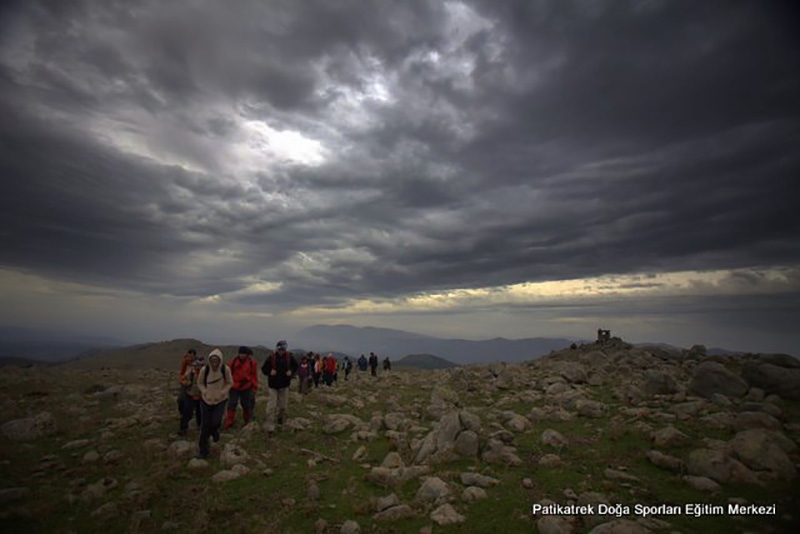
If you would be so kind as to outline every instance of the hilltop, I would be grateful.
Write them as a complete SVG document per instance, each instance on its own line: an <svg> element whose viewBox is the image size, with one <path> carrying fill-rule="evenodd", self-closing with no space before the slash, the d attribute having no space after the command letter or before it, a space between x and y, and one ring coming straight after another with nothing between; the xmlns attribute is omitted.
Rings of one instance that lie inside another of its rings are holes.
<svg viewBox="0 0 800 534"><path fill-rule="evenodd" d="M255 421L223 433L207 462L190 459L197 451L197 431L192 425L188 440L176 437L176 369L98 370L68 367L6 368L0 374L0 480L0 516L9 532L111 531L250 532L386 533L432 531L439 533L534 532L590 533L613 532L797 532L795 509L800 509L800 360L782 354L709 355L701 345L685 351L648 351L613 338L608 344L584 344L519 364L496 363L427 371L400 368L374 377L357 371L331 388L322 386L301 398L293 384L286 426L271 439L261 431L267 392L259 388ZM531 505L618 505L616 514L569 512L532 515ZM738 515L727 512L729 504L776 506L774 515ZM685 508L688 503L722 507L725 513L694 515ZM634 511L636 505L650 507L649 515Z"/></svg>
<svg viewBox="0 0 800 534"><path fill-rule="evenodd" d="M444 369L456 367L459 365L445 359L429 354L410 354L392 363L393 367L413 367L413 368L430 370L437 369Z"/></svg>

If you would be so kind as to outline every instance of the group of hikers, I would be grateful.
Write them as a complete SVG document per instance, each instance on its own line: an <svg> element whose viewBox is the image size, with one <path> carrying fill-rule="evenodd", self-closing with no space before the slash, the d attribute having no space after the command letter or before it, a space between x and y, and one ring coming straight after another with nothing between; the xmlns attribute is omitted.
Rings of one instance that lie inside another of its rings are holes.
<svg viewBox="0 0 800 534"><path fill-rule="evenodd" d="M204 459L210 454L209 440L220 441L220 430L230 429L235 423L237 406L241 405L245 424L252 420L259 383L258 374L259 366L252 349L245 346L240 346L236 357L226 364L221 349L211 350L207 361L192 348L182 357L179 375L180 389L177 403L180 414L179 436L187 436L190 421L194 418L200 430L199 445L199 458ZM312 352L303 355L299 363L288 349L288 342L280 340L261 366L261 373L267 376L268 395L264 430L269 437L285 422L289 387L293 378L298 378L298 390L301 395L309 394L312 384L316 389L322 383L330 387L337 381L339 371L344 370L344 379L347 380L354 366L352 361L346 355L340 363L333 353L323 355ZM357 362L359 371L365 372L369 366L372 376L377 377L378 356L371 352L368 359L362 354ZM391 361L386 357L383 362L384 371L391 371Z"/></svg>

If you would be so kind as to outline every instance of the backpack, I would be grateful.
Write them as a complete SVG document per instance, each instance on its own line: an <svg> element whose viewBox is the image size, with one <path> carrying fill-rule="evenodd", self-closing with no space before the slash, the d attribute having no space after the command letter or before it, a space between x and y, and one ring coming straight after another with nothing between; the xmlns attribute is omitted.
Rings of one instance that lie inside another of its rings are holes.
<svg viewBox="0 0 800 534"><path fill-rule="evenodd" d="M211 371L210 363L206 363L204 367L204 387L207 387L208 383L208 376ZM220 363L220 367L223 381L224 381L230 377L226 377L225 369L226 367L224 363Z"/></svg>

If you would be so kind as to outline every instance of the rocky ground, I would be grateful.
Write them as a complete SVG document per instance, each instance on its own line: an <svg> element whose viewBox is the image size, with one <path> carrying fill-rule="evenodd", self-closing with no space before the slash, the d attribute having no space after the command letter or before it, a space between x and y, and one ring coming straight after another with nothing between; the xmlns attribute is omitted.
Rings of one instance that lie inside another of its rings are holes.
<svg viewBox="0 0 800 534"><path fill-rule="evenodd" d="M355 371L350 381L313 391L303 399L292 392L288 421L282 432L268 440L256 422L224 433L208 461L195 460L197 431L193 426L187 440L177 438L176 374L157 371L84 371L59 368L1 368L0 519L6 532L144 532L170 530L180 532L541 532L545 533L732 532L797 532L800 498L797 470L800 429L800 361L781 355L706 357L701 346L682 354L645 352L616 340L604 347L589 345L562 351L522 365L473 366L441 371L393 371L376 379ZM532 504L622 504L613 515L531 515ZM688 503L723 505L725 514L700 516L666 513L643 516L634 506L683 506ZM727 514L728 503L776 505L774 516ZM260 391L256 416L262 415L267 401Z"/></svg>

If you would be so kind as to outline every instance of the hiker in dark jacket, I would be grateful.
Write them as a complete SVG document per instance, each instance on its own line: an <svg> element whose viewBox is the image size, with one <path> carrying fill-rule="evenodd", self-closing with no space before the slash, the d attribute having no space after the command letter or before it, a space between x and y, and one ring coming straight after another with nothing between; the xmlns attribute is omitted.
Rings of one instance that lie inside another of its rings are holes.
<svg viewBox="0 0 800 534"><path fill-rule="evenodd" d="M388 356L384 359L383 364L383 370L386 371L390 371L391 369L391 364L390 359Z"/></svg>
<svg viewBox="0 0 800 534"><path fill-rule="evenodd" d="M363 353L358 360L358 366L360 371L366 371L368 366L368 361L365 357Z"/></svg>
<svg viewBox="0 0 800 534"><path fill-rule="evenodd" d="M268 435L273 435L277 424L282 426L285 421L288 402L289 385L298 368L297 362L293 355L288 351L288 344L284 339L276 343L276 351L269 356L262 367L262 371L268 378L268 392L267 415L265 429Z"/></svg>
<svg viewBox="0 0 800 534"><path fill-rule="evenodd" d="M345 374L345 381L347 381L349 375L352 370L353 365L351 361L348 356L344 356L343 366Z"/></svg>
<svg viewBox="0 0 800 534"><path fill-rule="evenodd" d="M201 395L197 380L200 371L206 363L203 357L194 360L193 364L184 374L180 382L185 389L181 402L181 417L179 435L183 436L187 436L189 423L194 415L198 429L201 425L201 416L200 405Z"/></svg>
<svg viewBox="0 0 800 534"><path fill-rule="evenodd" d="M375 354L371 352L370 355L369 360L369 364L371 371L371 376L376 377L377 375L376 370L377 372L378 362L378 356Z"/></svg>

